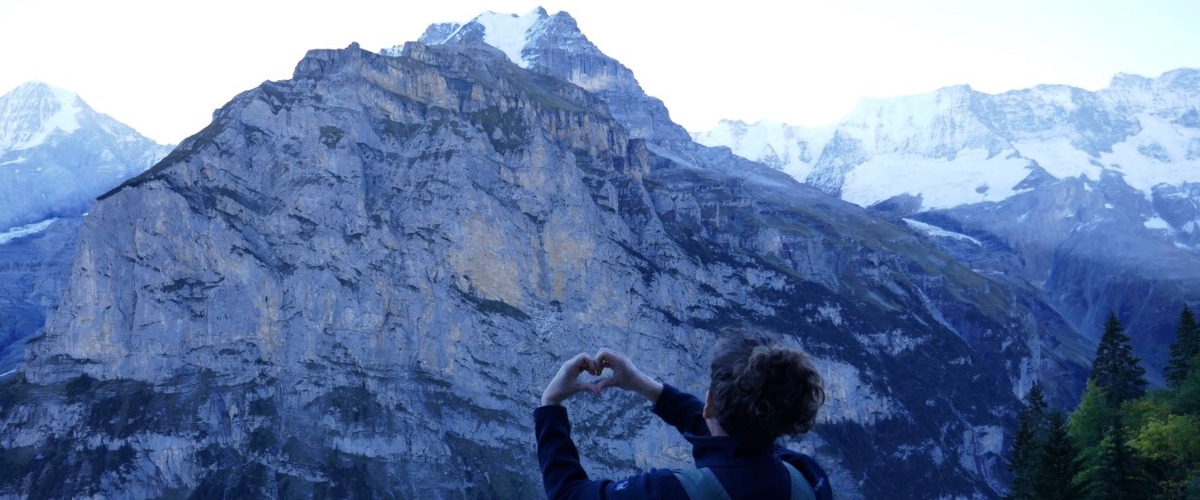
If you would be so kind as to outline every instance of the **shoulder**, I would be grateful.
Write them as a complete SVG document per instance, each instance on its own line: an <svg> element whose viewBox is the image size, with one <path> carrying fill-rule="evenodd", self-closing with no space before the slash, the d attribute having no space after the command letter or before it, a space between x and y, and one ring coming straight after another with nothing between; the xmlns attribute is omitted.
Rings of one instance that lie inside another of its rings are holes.
<svg viewBox="0 0 1200 500"><path fill-rule="evenodd" d="M775 453L777 457L792 465L804 476L812 487L818 500L832 499L832 488L827 473L814 458L809 455L777 446Z"/></svg>

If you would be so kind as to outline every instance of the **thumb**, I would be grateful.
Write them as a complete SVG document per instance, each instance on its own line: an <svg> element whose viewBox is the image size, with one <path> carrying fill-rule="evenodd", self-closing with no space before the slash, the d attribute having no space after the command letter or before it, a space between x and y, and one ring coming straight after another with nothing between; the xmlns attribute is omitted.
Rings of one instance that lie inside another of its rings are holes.
<svg viewBox="0 0 1200 500"><path fill-rule="evenodd" d="M616 383L613 378L609 377L601 380L596 383L597 388L597 392L601 392L606 389L610 387L619 387Z"/></svg>
<svg viewBox="0 0 1200 500"><path fill-rule="evenodd" d="M581 382L577 385L579 390L586 390L594 394L599 394L602 390L599 383L587 382Z"/></svg>

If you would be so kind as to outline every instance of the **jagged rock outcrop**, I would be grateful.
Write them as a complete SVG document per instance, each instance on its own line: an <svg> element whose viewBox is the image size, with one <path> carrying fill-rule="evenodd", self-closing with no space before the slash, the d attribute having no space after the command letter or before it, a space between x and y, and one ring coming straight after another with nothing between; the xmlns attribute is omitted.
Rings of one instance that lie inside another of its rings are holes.
<svg viewBox="0 0 1200 500"><path fill-rule="evenodd" d="M309 52L288 81L269 82L238 96L215 114L214 121L150 170L104 195L85 220L68 286L42 337L32 340L20 377L0 385L0 456L7 470L0 493L39 496L395 496L405 498L528 498L540 495L529 417L544 384L566 356L606 345L633 354L642 368L689 391L702 392L708 351L722 326L742 326L774 332L813 353L827 379L830 400L817 431L798 444L822 457L845 496L997 496L1005 481L1001 447L1021 393L1042 377L1058 397L1077 393L1086 353L1058 315L1023 291L973 272L916 234L757 164L655 132L638 137L609 111L613 103L565 80L510 65L502 52L468 41L431 46L411 42L391 58L352 47ZM594 474L619 475L652 466L682 466L690 457L685 443L625 394L571 400L580 446Z"/></svg>

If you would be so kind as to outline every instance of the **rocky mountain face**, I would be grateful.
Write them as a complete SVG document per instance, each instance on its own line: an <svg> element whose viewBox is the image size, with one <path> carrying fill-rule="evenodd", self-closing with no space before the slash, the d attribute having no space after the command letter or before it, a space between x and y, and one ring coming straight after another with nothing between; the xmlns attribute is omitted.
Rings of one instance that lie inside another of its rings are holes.
<svg viewBox="0 0 1200 500"><path fill-rule="evenodd" d="M239 95L214 115L215 120L151 169L102 196L85 219L62 301L16 375L0 383L0 494L39 496L260 497L532 498L541 495L530 416L543 386L567 356L607 346L632 354L642 369L691 392L703 392L709 350L724 326L770 331L812 353L826 379L829 400L817 430L793 445L819 456L843 497L996 497L1005 487L1003 448L1021 395L1039 378L1060 401L1078 394L1089 347L1058 314L1022 283L974 272L922 234L728 152L691 143L622 67L590 45L565 13L531 12L519 58L487 42L488 26L434 27L441 44L410 43L381 55L358 48L310 51L288 81L270 82ZM630 395L608 394L568 402L588 472L610 477L690 463L690 447Z"/></svg>
<svg viewBox="0 0 1200 500"><path fill-rule="evenodd" d="M925 95L866 101L838 126L813 131L772 123L725 122L713 131L696 134L698 142L727 146L747 158L765 161L807 183L849 201L922 223L950 235L938 238L948 250L969 238L980 244L964 249L978 265L1023 279L1042 289L1049 301L1080 331L1096 339L1109 311L1117 312L1133 337L1135 349L1155 380L1159 377L1182 305L1200 303L1200 245L1200 124L1200 70L1180 69L1153 79L1119 74L1108 88L1095 92L1070 87L1047 85L995 95L984 94L960 85Z"/></svg>
<svg viewBox="0 0 1200 500"><path fill-rule="evenodd" d="M30 82L0 97L0 374L14 369L24 352L24 341L39 333L63 286L74 250L74 238L82 216L98 196L145 170L168 153L169 148L157 144L109 117L93 110L76 94L38 82Z"/></svg>

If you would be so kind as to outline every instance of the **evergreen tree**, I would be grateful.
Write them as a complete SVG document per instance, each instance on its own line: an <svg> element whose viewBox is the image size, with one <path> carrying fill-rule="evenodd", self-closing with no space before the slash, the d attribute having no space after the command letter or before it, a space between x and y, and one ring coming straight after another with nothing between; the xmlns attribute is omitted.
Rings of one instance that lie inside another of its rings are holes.
<svg viewBox="0 0 1200 500"><path fill-rule="evenodd" d="M1108 404L1108 396L1099 388L1094 380L1089 379L1085 391L1077 408L1069 417L1068 428L1070 434L1079 450L1083 451L1096 446L1103 438L1108 429L1112 426L1119 417L1117 410Z"/></svg>
<svg viewBox="0 0 1200 500"><path fill-rule="evenodd" d="M1083 498L1090 500L1111 500L1149 498L1155 492L1154 484L1145 471L1139 459L1126 440L1124 426L1118 421L1109 428L1097 446L1085 450L1080 457L1080 469L1072 482L1073 486L1079 489Z"/></svg>
<svg viewBox="0 0 1200 500"><path fill-rule="evenodd" d="M1034 496L1039 499L1064 500L1076 498L1075 490L1072 486L1072 479L1076 473L1075 464L1077 457L1076 449L1068 433L1067 420L1062 412L1054 411L1046 417L1045 439L1041 449L1041 456L1032 481Z"/></svg>
<svg viewBox="0 0 1200 500"><path fill-rule="evenodd" d="M1170 346L1170 355L1167 366L1164 370L1168 385L1173 388L1177 388L1187 378L1189 373L1199 367L1195 366L1200 362L1200 328L1193 313L1189 307L1185 306L1177 329L1175 342Z"/></svg>
<svg viewBox="0 0 1200 500"><path fill-rule="evenodd" d="M1090 377L1107 396L1109 404L1118 409L1122 403L1140 396L1145 392L1146 382L1144 376L1145 372L1132 352L1130 341L1114 312L1110 314L1105 326L1105 330L1098 347L1096 357L1093 363Z"/></svg>
<svg viewBox="0 0 1200 500"><path fill-rule="evenodd" d="M1018 411L1018 424L1010 454L1009 469L1014 477L1007 498L1014 499L1036 499L1035 482L1043 455L1045 414L1047 406L1040 384L1034 384L1027 397L1027 405Z"/></svg>

